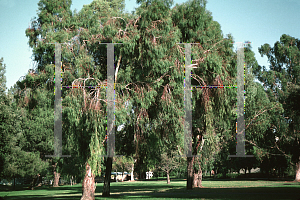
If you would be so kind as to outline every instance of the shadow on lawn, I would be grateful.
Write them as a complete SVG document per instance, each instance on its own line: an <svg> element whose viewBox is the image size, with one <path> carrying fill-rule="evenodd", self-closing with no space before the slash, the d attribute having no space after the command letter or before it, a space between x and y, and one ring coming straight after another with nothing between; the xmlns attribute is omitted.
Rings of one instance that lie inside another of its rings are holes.
<svg viewBox="0 0 300 200"><path fill-rule="evenodd" d="M157 183L151 181L133 182L111 183L111 196L107 198L101 197L103 184L98 184L96 190L96 200L103 199L180 199L190 199L194 198L211 199L227 199L236 200L245 199L266 200L281 199L300 200L300 184L294 183L287 183L283 182L277 187L259 187L229 188L195 188L192 190L187 191L185 185L179 185L177 180L173 180L170 185ZM27 195L15 195L4 198L5 200L16 199L29 199L52 200L57 199L59 200L80 199L81 195L81 184L78 185L50 188L46 186L35 189L36 193ZM49 192L53 191L53 194L58 193L54 196L50 196ZM162 188L164 192L160 192ZM54 192L56 191L62 191L60 192ZM224 181L216 179L219 181ZM183 181L183 179L179 180Z"/></svg>
<svg viewBox="0 0 300 200"><path fill-rule="evenodd" d="M150 192L148 193L136 191L125 191L120 194L114 194L113 190L110 198L104 198L100 195L96 195L97 199L150 199L190 199L194 198L199 199L228 199L235 200L246 199L253 200L251 199L260 200L274 200L278 199L300 200L300 187L272 187L266 188L251 187L247 188L195 188L190 191L185 190L185 188L177 189L171 188L167 189L163 192ZM120 189L122 188L115 187L114 190Z"/></svg>
<svg viewBox="0 0 300 200"><path fill-rule="evenodd" d="M81 191L81 186L80 184L80 188L75 186L66 186L52 187L51 185L51 187L44 185L39 187L35 187L34 190L29 189L29 186L31 185L16 185L15 189L13 189L13 186L10 186L0 185L0 192L4 192L2 191L8 192L21 191L28 190L32 191L45 190L74 190L82 192Z"/></svg>
<svg viewBox="0 0 300 200"><path fill-rule="evenodd" d="M29 195L25 196L25 195L23 196L13 196L5 197L2 199L7 200L19 199L26 200L36 200L34 199L43 200L64 200L77 199L79 200L81 196L75 197L74 199L74 196L70 196L66 197L65 196L61 197L57 196L59 197L47 197L39 195Z"/></svg>

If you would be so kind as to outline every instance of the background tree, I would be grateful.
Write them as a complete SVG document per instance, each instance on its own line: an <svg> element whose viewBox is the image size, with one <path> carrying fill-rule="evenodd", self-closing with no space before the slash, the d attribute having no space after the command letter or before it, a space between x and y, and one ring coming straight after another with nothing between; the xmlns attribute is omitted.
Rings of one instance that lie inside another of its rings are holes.
<svg viewBox="0 0 300 200"><path fill-rule="evenodd" d="M72 1L70 0L48 1L40 0L38 6L37 19L36 17L31 20L31 25L25 32L29 40L29 45L33 50L33 59L37 64L37 68L32 71L35 73L31 73L23 80L19 84L20 89L28 88L33 94L38 94L40 93L48 97L49 101L45 104L45 108L48 108L49 113L53 117L54 95L53 91L54 87L53 77L54 71L54 54L55 46L52 44L47 44L53 42L63 42L69 36L65 30L76 25L75 21L72 21L72 13L70 9ZM53 167L54 179L55 186L57 186L60 175L61 163L61 159L50 159L49 161ZM46 147L52 146L53 138L53 119L47 124L48 126L47 131L43 132L44 136L43 140L48 144L44 146ZM29 106L29 110L33 110L38 100L39 99L31 100L31 106ZM32 126L36 122L42 118L34 119L27 125ZM54 153L49 150L45 155L51 155ZM38 109L32 112L36 113Z"/></svg>
<svg viewBox="0 0 300 200"><path fill-rule="evenodd" d="M129 157L122 156L124 157L115 157L113 160L112 170L116 172L118 172L118 171L122 172L122 182L124 179L124 172L128 172L127 173L131 171L132 169L132 165L134 162L133 158L131 157L127 158ZM116 180L117 178L117 173L116 175Z"/></svg>
<svg viewBox="0 0 300 200"><path fill-rule="evenodd" d="M39 176L44 174L48 164L46 160L42 160L40 154L44 152L47 146L40 138L37 138L38 134L35 129L32 129L30 133L25 126L34 117L31 115L26 107L20 107L19 103L29 103L29 98L26 96L30 96L29 91L26 91L23 97L15 99L17 89L17 85L13 85L15 87L10 89L7 95L1 95L2 100L1 110L4 112L1 112L2 119L1 130L2 137L1 138L1 154L3 160L2 165L2 177L5 177L9 179L14 179L14 187L15 185L15 178L26 177L30 176L32 179L31 188L33 188ZM1 73L1 85L5 87L5 78L4 73ZM43 138L43 134L39 133L39 137ZM37 124L32 123L33 127ZM2 66L2 60L1 61L1 68Z"/></svg>
<svg viewBox="0 0 300 200"><path fill-rule="evenodd" d="M10 112L8 111L9 107L7 105L7 96L5 92L6 90L6 78L5 74L6 70L6 66L3 62L3 58L1 58L0 61L0 99L1 97L0 104L0 117L2 122L0 126L1 131L0 132L1 136L0 145L0 170L0 174L1 178L4 174L3 173L5 160L5 156L8 150L7 148L8 140L8 133L10 133L6 130L8 129L7 124L8 124L7 121L9 118L7 115L12 112Z"/></svg>
<svg viewBox="0 0 300 200"><path fill-rule="evenodd" d="M299 144L298 140L299 136L299 117L297 107L294 107L295 103L295 92L299 86L299 81L300 71L299 64L300 62L299 57L300 53L299 49L299 39L283 34L278 42L276 42L272 48L269 44L262 45L259 49L261 56L266 55L270 63L270 70L266 70L266 67L257 66L253 71L256 76L263 84L265 90L271 102L275 102L282 105L284 112L273 120L272 125L272 130L278 138L278 141L270 140L278 154L284 155L286 158L291 160L290 164L294 165L296 173L295 181L299 181L300 177L299 158Z"/></svg>
<svg viewBox="0 0 300 200"><path fill-rule="evenodd" d="M251 70L258 66L257 62L254 56L254 52L251 50L251 46L252 45L248 44L244 51L246 66L246 76L245 83L246 87L245 114L245 137L246 141L245 146L246 152L256 156L257 159L249 158L228 158L228 154L229 155L235 154L236 148L236 140L235 135L231 135L227 137L222 138L222 147L221 151L216 160L215 165L218 172L222 173L224 178L226 177L226 173L233 168L239 172L243 167L246 174L247 168L250 172L251 168L259 166L259 161L261 158L261 149L257 150L257 146L254 145L254 140L259 141L266 142L270 142L264 138L266 138L265 132L270 128L271 118L270 116L278 115L282 110L279 104L271 103L266 93L260 83L254 81L254 77ZM231 130L235 130L235 124L233 124ZM274 139L274 135L269 137L273 137Z"/></svg>
<svg viewBox="0 0 300 200"><path fill-rule="evenodd" d="M168 150L167 152L162 153L161 157L161 161L159 165L158 164L158 168L165 172L167 176L167 184L170 184L170 174L174 169L178 168L180 164L179 160L180 158L175 156L179 156L178 155L177 151Z"/></svg>

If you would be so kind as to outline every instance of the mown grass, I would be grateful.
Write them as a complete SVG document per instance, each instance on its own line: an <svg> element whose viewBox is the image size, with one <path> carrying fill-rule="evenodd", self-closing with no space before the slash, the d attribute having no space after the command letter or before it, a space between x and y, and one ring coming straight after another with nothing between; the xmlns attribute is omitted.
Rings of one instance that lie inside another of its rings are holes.
<svg viewBox="0 0 300 200"><path fill-rule="evenodd" d="M256 180L219 180L206 178L203 182L203 188L195 188L190 191L186 191L186 181L182 179L180 180L172 180L171 184L167 185L165 180L155 180L128 182L111 182L111 196L108 198L101 197L103 184L98 182L96 190L96 199L195 199L216 200L220 199L231 200L238 200L243 199L248 200L269 200L278 199L287 200L296 200L300 199L300 183L297 183L289 181L278 181ZM45 186L39 187L34 190L26 190L20 186L18 186L17 191L5 191L8 186L1 186L0 196L4 197L5 200L16 199L31 199L52 200L57 199L59 200L80 199L81 195L81 183L73 186L68 185L55 188Z"/></svg>

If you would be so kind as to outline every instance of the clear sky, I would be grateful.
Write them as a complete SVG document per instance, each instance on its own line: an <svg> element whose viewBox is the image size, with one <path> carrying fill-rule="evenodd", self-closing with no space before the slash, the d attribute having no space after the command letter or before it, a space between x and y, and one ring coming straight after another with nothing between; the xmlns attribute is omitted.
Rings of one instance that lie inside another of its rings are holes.
<svg viewBox="0 0 300 200"><path fill-rule="evenodd" d="M258 63L267 67L268 63L266 57L261 58L257 48L266 43L273 46L275 42L279 40L282 34L286 34L300 39L300 0L253 0L249 1L243 0L208 0L207 6L207 10L211 11L214 20L220 23L224 36L229 33L232 34L236 42L243 42L247 40L251 41ZM7 88L10 88L20 77L25 75L34 65L31 58L32 52L28 44L28 39L25 35L25 31L29 26L31 19L36 16L39 0L0 0L0 58L3 57L6 65ZM92 2L92 0L73 0L71 10L75 9L80 10L84 5ZM135 0L125 0L125 9L129 12L133 11L135 7L138 7ZM174 6L177 2L179 4L186 2L181 0L174 0Z"/></svg>

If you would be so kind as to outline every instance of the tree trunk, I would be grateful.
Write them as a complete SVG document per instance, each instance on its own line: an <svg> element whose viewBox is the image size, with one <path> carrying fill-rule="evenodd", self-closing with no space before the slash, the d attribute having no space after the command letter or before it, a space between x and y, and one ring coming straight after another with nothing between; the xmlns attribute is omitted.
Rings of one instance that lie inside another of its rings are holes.
<svg viewBox="0 0 300 200"><path fill-rule="evenodd" d="M86 174L82 184L82 195L81 200L95 200L94 194L95 192L96 187L95 186L95 176L92 174L90 165L87 162L86 167Z"/></svg>
<svg viewBox="0 0 300 200"><path fill-rule="evenodd" d="M187 157L187 190L191 190L193 185L193 157Z"/></svg>
<svg viewBox="0 0 300 200"><path fill-rule="evenodd" d="M139 180L142 180L146 178L145 175L146 173L142 168L139 173Z"/></svg>
<svg viewBox="0 0 300 200"><path fill-rule="evenodd" d="M202 172L201 165L199 161L199 159L197 156L198 166L199 164L199 169L197 175L195 172L194 175L193 184L193 188L197 187L201 188L199 187L202 187Z"/></svg>
<svg viewBox="0 0 300 200"><path fill-rule="evenodd" d="M198 183L198 174L194 173L193 180L193 187L192 185L193 188L197 187Z"/></svg>
<svg viewBox="0 0 300 200"><path fill-rule="evenodd" d="M36 183L37 179L36 177L33 177L32 181L30 185L30 189L33 190L34 190L34 187Z"/></svg>
<svg viewBox="0 0 300 200"><path fill-rule="evenodd" d="M134 173L133 175L134 171L134 162L132 165L131 177L131 181L134 181Z"/></svg>
<svg viewBox="0 0 300 200"><path fill-rule="evenodd" d="M193 183L193 188L199 187L200 189L202 186L202 170L199 170L197 174L195 173L194 172Z"/></svg>
<svg viewBox="0 0 300 200"><path fill-rule="evenodd" d="M298 182L300 182L300 159L296 165L296 173L295 180L293 181Z"/></svg>
<svg viewBox="0 0 300 200"><path fill-rule="evenodd" d="M54 172L54 178L53 187L58 187L59 185L60 173L57 173L55 170Z"/></svg>
<svg viewBox="0 0 300 200"><path fill-rule="evenodd" d="M15 187L16 183L15 185L16 179L14 175L13 179L14 177L14 181L13 190L15 190Z"/></svg>
<svg viewBox="0 0 300 200"><path fill-rule="evenodd" d="M167 184L171 184L170 183L169 171L167 171Z"/></svg>
<svg viewBox="0 0 300 200"><path fill-rule="evenodd" d="M106 171L104 183L102 195L104 197L106 197L110 196L110 181L111 177L112 163L112 157L107 157L106 167Z"/></svg>

